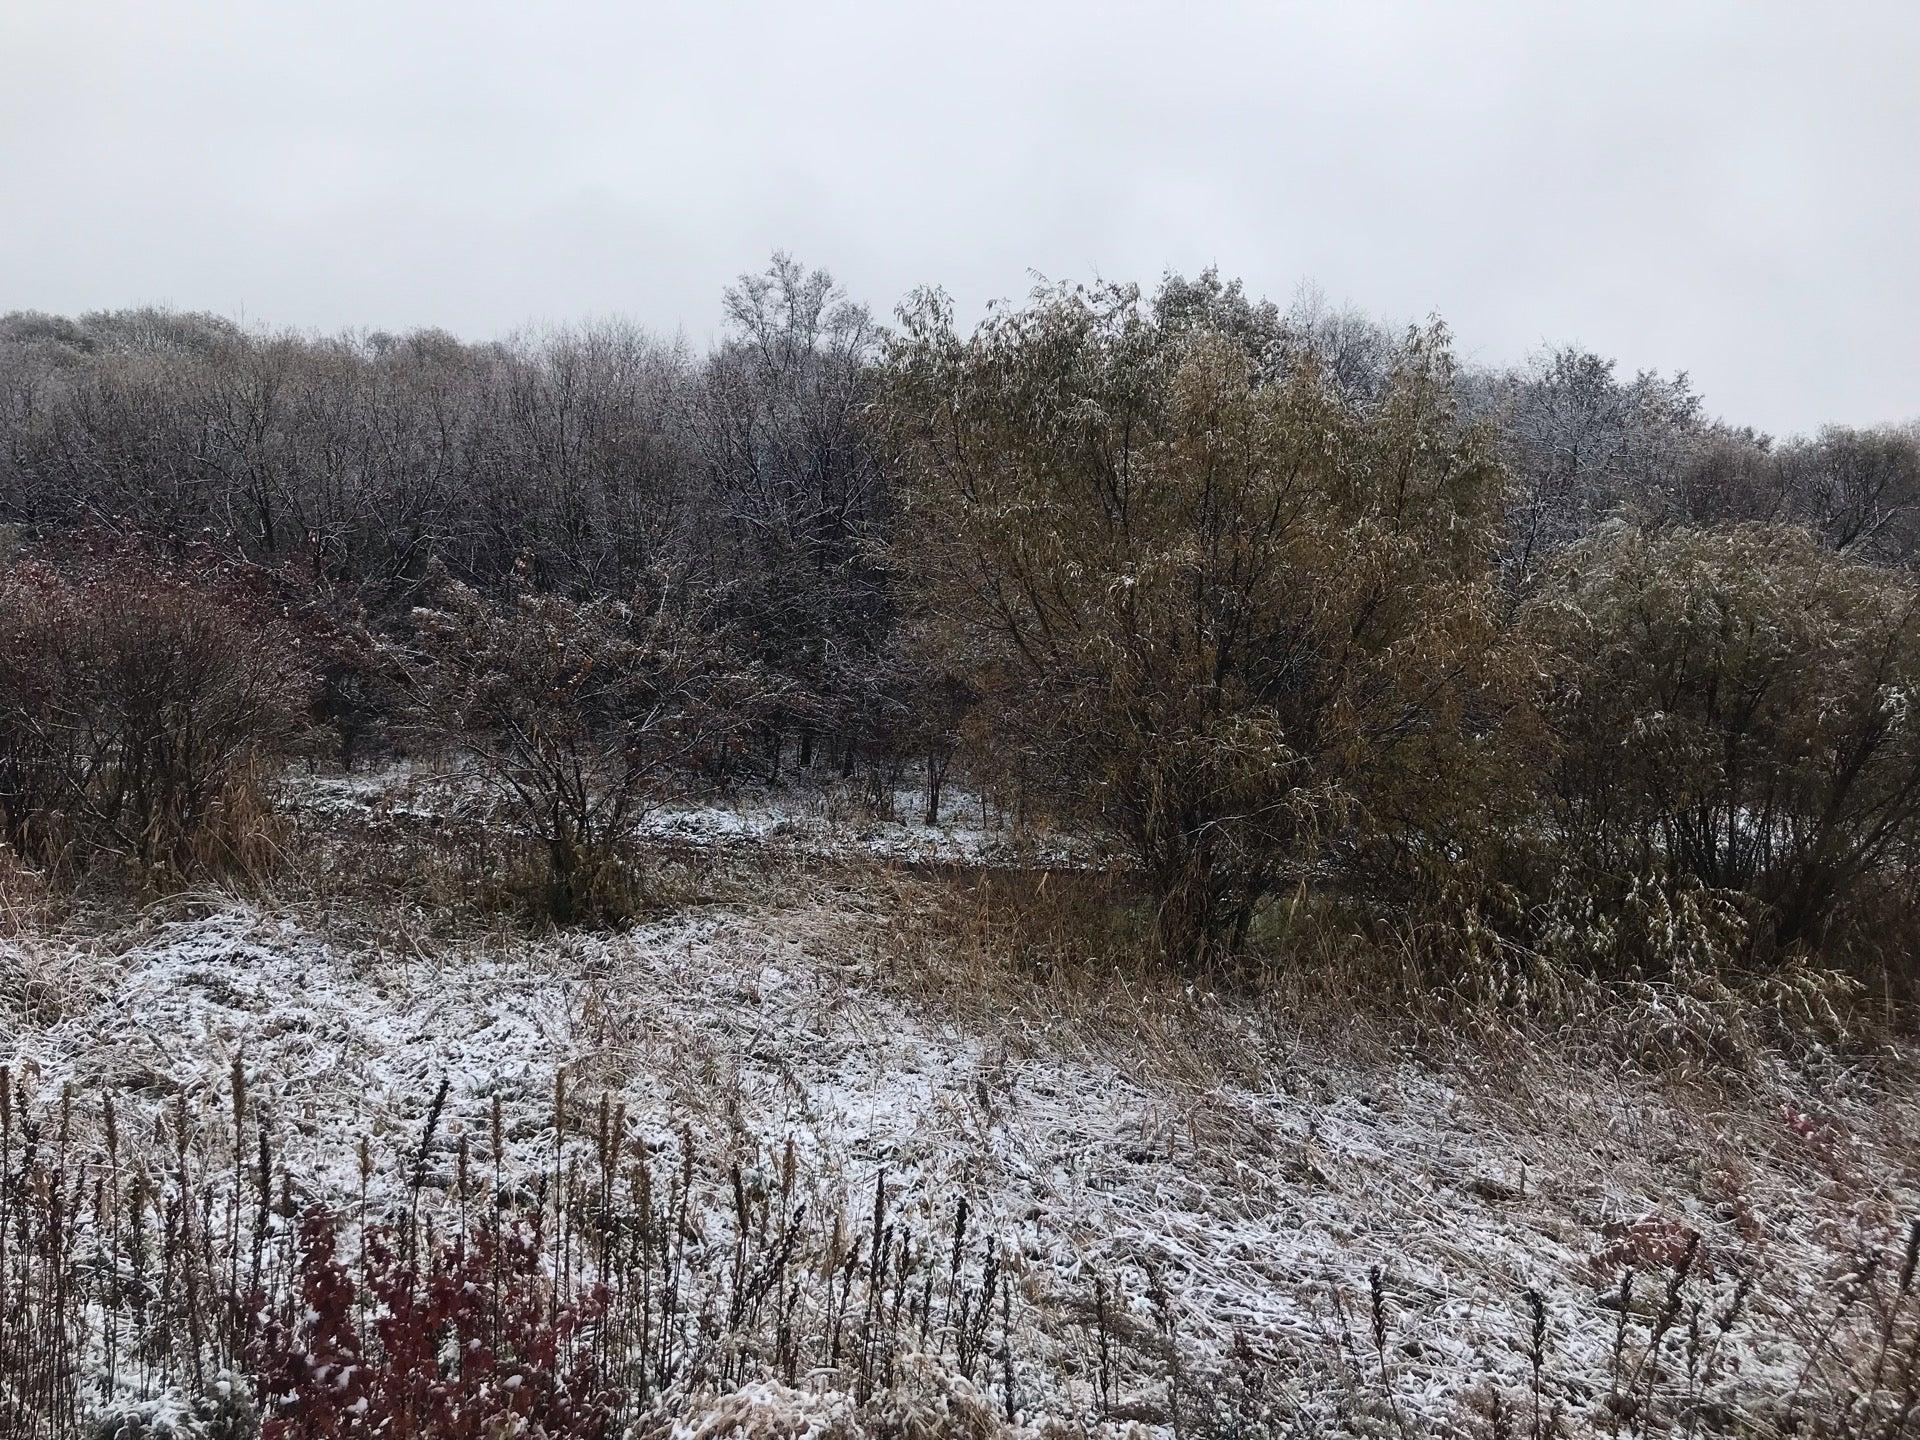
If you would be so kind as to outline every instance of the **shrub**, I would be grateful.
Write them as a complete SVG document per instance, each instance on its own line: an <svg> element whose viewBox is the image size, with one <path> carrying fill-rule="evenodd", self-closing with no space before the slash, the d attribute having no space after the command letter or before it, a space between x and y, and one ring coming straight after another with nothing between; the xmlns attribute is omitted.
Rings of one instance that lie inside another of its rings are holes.
<svg viewBox="0 0 1920 1440"><path fill-rule="evenodd" d="M1587 875L1626 881L1651 876L1744 898L1755 911L1758 939L1782 946L1819 944L1913 839L1920 806L1920 590L1905 576L1842 560L1797 529L1755 525L1723 531L1683 530L1656 535L1616 526L1570 552L1523 617L1554 680L1547 711L1557 751L1548 796L1550 830Z"/></svg>
<svg viewBox="0 0 1920 1440"><path fill-rule="evenodd" d="M431 1250L424 1267L404 1256L393 1235L377 1229L363 1236L358 1278L339 1255L338 1221L316 1204L299 1221L298 1306L269 1318L255 1347L254 1364L270 1403L261 1440L365 1440L389 1435L461 1440L530 1433L556 1440L590 1440L611 1430L610 1404L594 1374L587 1331L606 1302L599 1293L562 1304L541 1268L547 1249L531 1227L496 1223L478 1227L455 1248ZM364 1324L361 1288L379 1318Z"/></svg>
<svg viewBox="0 0 1920 1440"><path fill-rule="evenodd" d="M442 576L438 606L415 612L415 651L401 660L409 722L417 736L452 749L463 772L477 782L534 844L544 881L538 907L560 924L618 911L631 827L680 780L719 761L758 719L772 689L759 670L735 656L698 595L669 583L625 600L580 601L530 592L493 604L467 586Z"/></svg>
<svg viewBox="0 0 1920 1440"><path fill-rule="evenodd" d="M1208 962L1238 949L1254 911L1282 874L1308 860L1317 839L1371 806L1390 808L1397 823L1419 823L1424 808L1458 804L1474 754L1464 721L1498 650L1489 567L1502 475L1451 416L1451 362L1438 329L1409 337L1377 402L1343 397L1308 353L1278 362L1270 350L1189 300L1176 313L1144 308L1131 288L1043 291L1028 309L997 314L964 340L937 299L915 309L893 358L889 407L906 473L897 565L956 671L978 688L992 743L1025 783L1119 842L1155 904L1163 951L1176 963ZM1210 304L1225 317L1235 296L1222 290Z"/></svg>
<svg viewBox="0 0 1920 1440"><path fill-rule="evenodd" d="M0 584L0 834L29 861L55 868L82 867L103 856L129 860L145 875L182 877L211 870L252 867L262 859L266 805L262 774L292 752L304 734L309 681L295 635L231 572L198 575L138 554L123 553L59 568L32 562L19 565Z"/></svg>

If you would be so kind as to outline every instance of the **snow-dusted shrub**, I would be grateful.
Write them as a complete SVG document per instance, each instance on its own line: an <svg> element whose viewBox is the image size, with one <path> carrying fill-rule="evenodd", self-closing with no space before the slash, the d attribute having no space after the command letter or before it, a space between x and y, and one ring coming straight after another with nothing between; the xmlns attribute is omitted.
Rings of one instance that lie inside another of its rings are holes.
<svg viewBox="0 0 1920 1440"><path fill-rule="evenodd" d="M104 855L132 861L144 874L179 877L217 869L250 868L264 857L268 816L261 773L283 761L304 735L310 683L296 636L240 577L215 566L180 567L124 550L100 557L82 556L61 566L21 563L0 582L0 836L29 860L50 868L82 867Z"/></svg>
<svg viewBox="0 0 1920 1440"><path fill-rule="evenodd" d="M529 591L496 603L443 574L435 606L415 612L413 650L400 658L407 718L416 737L444 748L531 846L539 883L530 897L536 908L561 924L622 911L632 868L632 825L687 778L720 765L759 717L773 688L758 668L737 655L701 597L683 585L662 584L625 600L578 601Z"/></svg>
<svg viewBox="0 0 1920 1440"><path fill-rule="evenodd" d="M1873 888L1920 833L1920 591L1908 577L1840 559L1798 529L1760 525L1650 534L1622 524L1569 551L1522 619L1554 681L1546 710L1557 753L1546 794L1548 830L1589 877L1657 876L1748 900L1759 948L1819 945L1833 939L1859 897Z"/></svg>

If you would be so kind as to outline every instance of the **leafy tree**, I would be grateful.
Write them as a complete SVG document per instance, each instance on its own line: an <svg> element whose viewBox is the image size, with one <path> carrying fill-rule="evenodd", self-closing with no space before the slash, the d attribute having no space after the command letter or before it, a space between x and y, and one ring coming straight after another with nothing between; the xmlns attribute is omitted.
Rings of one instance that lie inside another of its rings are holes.
<svg viewBox="0 0 1920 1440"><path fill-rule="evenodd" d="M1374 405L1343 397L1305 349L1275 360L1233 291L1220 324L1189 288L1156 312L1131 287L1041 290L1025 308L1000 311L963 339L941 297L923 296L903 314L904 332L890 354L887 408L904 471L896 561L911 602L977 692L995 743L1031 787L1123 845L1154 903L1159 938L1170 959L1202 963L1231 954L1283 869L1306 862L1318 837L1380 805L1408 814L1446 797L1453 766L1471 752L1467 721L1475 685L1494 650L1489 562L1502 480L1478 439L1455 427L1446 339L1437 328L1408 336Z"/></svg>

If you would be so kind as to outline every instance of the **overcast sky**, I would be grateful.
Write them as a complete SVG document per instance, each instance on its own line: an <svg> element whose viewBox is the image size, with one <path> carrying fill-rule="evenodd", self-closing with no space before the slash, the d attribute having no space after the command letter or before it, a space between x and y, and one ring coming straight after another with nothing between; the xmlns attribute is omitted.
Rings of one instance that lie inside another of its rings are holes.
<svg viewBox="0 0 1920 1440"><path fill-rule="evenodd" d="M1283 301L1303 282L1394 320L1440 312L1476 359L1515 360L1545 344L1577 340L1634 368L1689 369L1715 412L1776 431L1920 417L1920 2L1407 0L1403 3L915 3L388 0L0 0L0 307L64 311L157 302L307 328L443 326L470 337L611 312L706 340L726 282L784 246L885 313L916 283L944 284L965 310L1030 289L1032 277L1138 279L1214 264Z"/></svg>

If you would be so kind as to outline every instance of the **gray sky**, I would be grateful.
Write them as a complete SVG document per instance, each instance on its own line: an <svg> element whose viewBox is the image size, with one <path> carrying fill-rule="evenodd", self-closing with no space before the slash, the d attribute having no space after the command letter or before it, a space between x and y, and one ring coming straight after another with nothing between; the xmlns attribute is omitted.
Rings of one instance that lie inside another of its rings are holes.
<svg viewBox="0 0 1920 1440"><path fill-rule="evenodd" d="M1032 275L1149 279L1214 263L1283 301L1303 282L1394 319L1440 312L1475 359L1516 360L1546 342L1581 341L1633 367L1688 368L1717 413L1779 431L1920 416L1920 0L1335 3L915 3L394 0L0 0L0 307L68 311L153 301L309 328L444 326L469 337L611 312L703 340L716 328L720 288L778 245L828 269L882 313L915 283L944 284L966 311L1029 288Z"/></svg>

